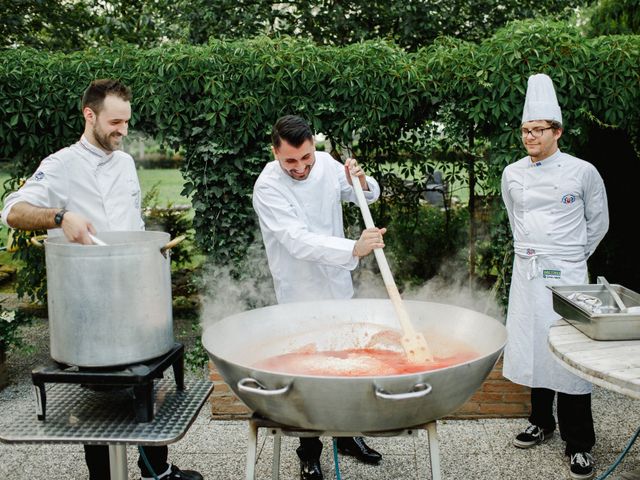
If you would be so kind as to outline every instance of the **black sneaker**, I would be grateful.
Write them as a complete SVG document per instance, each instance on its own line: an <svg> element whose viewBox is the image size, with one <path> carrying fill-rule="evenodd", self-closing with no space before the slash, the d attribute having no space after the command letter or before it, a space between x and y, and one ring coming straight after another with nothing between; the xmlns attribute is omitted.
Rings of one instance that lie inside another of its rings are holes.
<svg viewBox="0 0 640 480"><path fill-rule="evenodd" d="M590 453L584 452L578 452L570 455L570 474L572 478L583 480L592 478L594 474L594 468L595 462L593 457Z"/></svg>
<svg viewBox="0 0 640 480"><path fill-rule="evenodd" d="M530 448L539 444L547 440L553 436L553 430L546 431L535 425L530 424L524 431L517 435L513 442L514 446L521 448Z"/></svg>

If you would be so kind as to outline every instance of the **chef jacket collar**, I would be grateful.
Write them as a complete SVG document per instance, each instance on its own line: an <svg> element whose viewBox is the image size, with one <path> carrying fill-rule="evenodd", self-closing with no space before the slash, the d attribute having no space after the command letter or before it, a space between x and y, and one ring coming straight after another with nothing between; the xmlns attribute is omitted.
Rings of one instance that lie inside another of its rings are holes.
<svg viewBox="0 0 640 480"><path fill-rule="evenodd" d="M530 156L528 161L529 168L536 167L544 166L556 162L560 165L561 164L560 159L561 152L559 148L552 155L540 161L534 162L531 161Z"/></svg>
<svg viewBox="0 0 640 480"><path fill-rule="evenodd" d="M88 140L83 134L79 143L90 153L95 157L98 166L103 165L113 159L115 151L110 153L111 154L106 154L105 152L88 141Z"/></svg>

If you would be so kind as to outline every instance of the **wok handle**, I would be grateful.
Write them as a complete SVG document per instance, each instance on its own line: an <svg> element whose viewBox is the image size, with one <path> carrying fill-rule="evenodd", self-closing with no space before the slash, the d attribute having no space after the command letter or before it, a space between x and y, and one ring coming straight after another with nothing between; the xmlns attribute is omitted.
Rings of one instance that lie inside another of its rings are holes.
<svg viewBox="0 0 640 480"><path fill-rule="evenodd" d="M403 400L419 398L423 397L429 394L432 390L432 385L425 383L419 383L414 386L412 392L393 394L387 392L380 387L376 387L375 392L376 396L383 399L388 400Z"/></svg>
<svg viewBox="0 0 640 480"><path fill-rule="evenodd" d="M270 390L268 389L258 381L252 378L247 377L238 381L237 385L239 390L244 393L255 394L265 396L270 396L285 395L289 390L292 384L289 384L281 388L277 389ZM253 384L257 386L257 388L249 385L247 384Z"/></svg>

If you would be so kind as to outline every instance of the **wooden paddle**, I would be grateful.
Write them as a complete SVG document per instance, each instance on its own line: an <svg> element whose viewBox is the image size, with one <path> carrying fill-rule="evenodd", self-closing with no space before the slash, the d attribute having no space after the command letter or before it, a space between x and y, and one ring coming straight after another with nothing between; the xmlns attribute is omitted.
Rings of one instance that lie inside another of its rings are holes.
<svg viewBox="0 0 640 480"><path fill-rule="evenodd" d="M423 335L415 330L411 322L410 318L401 298L384 253L382 248L378 248L373 250L390 299L393 305L402 330L401 344L409 361L413 363L427 363L433 361L433 356ZM352 175L351 177L356 196L366 228L375 228L373 220L359 180L358 178Z"/></svg>

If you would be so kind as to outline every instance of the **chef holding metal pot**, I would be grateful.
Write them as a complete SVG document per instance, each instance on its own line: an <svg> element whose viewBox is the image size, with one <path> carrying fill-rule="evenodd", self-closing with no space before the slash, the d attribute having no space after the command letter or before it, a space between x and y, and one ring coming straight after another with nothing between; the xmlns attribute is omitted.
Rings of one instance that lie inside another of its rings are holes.
<svg viewBox="0 0 640 480"><path fill-rule="evenodd" d="M285 303L327 299L350 299L354 294L350 272L357 266L359 258L368 255L376 248L384 247L383 236L387 229L372 228L364 230L357 241L344 238L342 202L357 203L350 175L355 175L359 180L369 204L379 198L380 190L376 180L366 176L354 159L348 159L343 166L326 152L316 152L312 130L306 121L299 116L287 115L277 120L272 131L272 149L275 159L266 165L255 184L253 194L253 205L258 217L278 303ZM300 476L301 480L319 480L323 478L320 463L322 444L317 437L309 438L301 437L297 451L301 464ZM380 454L366 445L361 437L342 437L337 440L338 450L344 454L351 455L366 463L377 464L382 458Z"/></svg>
<svg viewBox="0 0 640 480"><path fill-rule="evenodd" d="M82 100L82 111L85 121L85 131L78 142L45 158L31 178L17 191L7 197L2 213L3 222L14 229L37 230L47 229L50 236L65 235L69 241L85 244L93 244L90 234L100 231L140 231L145 229L141 214L141 193L133 158L120 150L123 137L127 135L131 109L131 90L116 79L94 80L85 91ZM157 478L167 480L203 480L202 475L194 471L182 470L167 462L168 450L166 446L146 446L143 451L153 471L149 470L142 457L138 461L143 479ZM110 480L109 448L104 445L85 445L85 456L91 480Z"/></svg>
<svg viewBox="0 0 640 480"><path fill-rule="evenodd" d="M609 223L606 191L602 179L592 164L564 153L557 148L562 132L562 116L551 78L541 73L529 77L520 132L527 156L507 166L502 174L502 195L508 214L513 236L515 252L506 326L508 335L504 359L504 376L516 383L531 387L531 413L528 426L514 438L514 445L519 448L532 448L552 437L556 424L552 409L557 392L557 413L561 436L566 443L565 453L569 458L571 478L591 479L595 462L590 452L596 441L591 410L591 384L570 372L554 359L547 345L547 339L550 327L560 317L552 308L552 294L546 286L584 284L587 277L587 260L607 232Z"/></svg>

